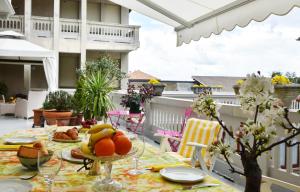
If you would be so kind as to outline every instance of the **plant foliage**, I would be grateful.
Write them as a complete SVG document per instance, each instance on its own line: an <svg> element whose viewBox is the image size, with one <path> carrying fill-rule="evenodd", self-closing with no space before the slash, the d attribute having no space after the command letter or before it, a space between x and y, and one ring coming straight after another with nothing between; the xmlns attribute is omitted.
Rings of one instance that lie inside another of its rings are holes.
<svg viewBox="0 0 300 192"><path fill-rule="evenodd" d="M55 109L58 111L69 111L73 109L72 106L73 108L72 100L72 96L68 93L65 91L60 90L60 91L51 92L47 95L45 100L43 104L43 108L46 109Z"/></svg>

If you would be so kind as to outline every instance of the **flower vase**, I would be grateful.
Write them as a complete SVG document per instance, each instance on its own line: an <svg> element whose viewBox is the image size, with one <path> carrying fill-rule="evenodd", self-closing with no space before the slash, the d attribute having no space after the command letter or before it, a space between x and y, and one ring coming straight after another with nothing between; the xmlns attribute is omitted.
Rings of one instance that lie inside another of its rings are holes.
<svg viewBox="0 0 300 192"><path fill-rule="evenodd" d="M242 158L242 163L244 168L244 172L246 180L246 183L244 192L260 192L261 182L262 176L262 172L260 168L256 158L246 157L250 154L246 155L244 155L240 158Z"/></svg>
<svg viewBox="0 0 300 192"><path fill-rule="evenodd" d="M161 84L157 85L152 85L153 87L153 96L162 96L162 92L164 91L165 85Z"/></svg>
<svg viewBox="0 0 300 192"><path fill-rule="evenodd" d="M139 103L131 102L129 106L130 108L129 109L129 113L141 113L140 104Z"/></svg>

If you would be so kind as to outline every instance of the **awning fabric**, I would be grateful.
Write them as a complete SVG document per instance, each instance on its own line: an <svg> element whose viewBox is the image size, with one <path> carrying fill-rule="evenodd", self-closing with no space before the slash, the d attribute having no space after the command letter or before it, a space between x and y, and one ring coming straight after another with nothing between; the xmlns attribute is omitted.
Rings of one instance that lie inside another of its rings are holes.
<svg viewBox="0 0 300 192"><path fill-rule="evenodd" d="M253 20L258 21L262 21L272 14L279 15L284 15L290 12L295 7L300 7L300 0L110 0L113 2L160 21L174 27L177 34L177 45L179 46L185 43L190 43L192 39L196 41L203 37L208 38L212 34L219 35L223 30L232 31L236 26L245 27Z"/></svg>
<svg viewBox="0 0 300 192"><path fill-rule="evenodd" d="M43 61L44 69L49 91L57 90L58 86L58 69L56 60L53 51L44 48L38 45L32 43L23 39L24 35L14 32L10 31L0 32L0 59L11 60L30 61L35 60L39 61Z"/></svg>
<svg viewBox="0 0 300 192"><path fill-rule="evenodd" d="M11 4L11 1L9 0L0 0L0 18L6 18L10 16L15 14L15 12Z"/></svg>

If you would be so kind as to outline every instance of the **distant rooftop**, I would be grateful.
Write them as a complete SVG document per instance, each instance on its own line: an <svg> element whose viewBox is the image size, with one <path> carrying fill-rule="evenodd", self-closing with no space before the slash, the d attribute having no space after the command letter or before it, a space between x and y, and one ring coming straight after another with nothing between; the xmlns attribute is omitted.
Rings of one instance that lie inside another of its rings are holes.
<svg viewBox="0 0 300 192"><path fill-rule="evenodd" d="M160 79L156 77L146 73L140 70L135 70L137 71L134 71L130 73L129 74L129 79L142 80L158 79Z"/></svg>
<svg viewBox="0 0 300 192"><path fill-rule="evenodd" d="M217 86L221 85L223 88L222 87L222 92L233 92L233 88L232 87L237 83L235 82L241 79L243 79L246 77L241 77L223 76L192 76L192 79L200 83L201 84L208 86Z"/></svg>

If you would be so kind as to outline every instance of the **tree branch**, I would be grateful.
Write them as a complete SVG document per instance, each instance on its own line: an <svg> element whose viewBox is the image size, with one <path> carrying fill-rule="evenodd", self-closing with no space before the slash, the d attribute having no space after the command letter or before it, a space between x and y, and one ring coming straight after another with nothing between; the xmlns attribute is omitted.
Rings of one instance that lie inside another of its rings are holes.
<svg viewBox="0 0 300 192"><path fill-rule="evenodd" d="M271 150L272 148L283 143L288 143L288 142L292 145L289 141L291 139L300 134L300 129L295 127L291 122L288 116L288 110L287 110L284 116L287 121L291 127L290 129L291 129L296 132L294 132L289 136L285 138L284 139L274 143L270 145L264 149L259 151L256 155L256 157L257 157L263 153L263 152Z"/></svg>
<svg viewBox="0 0 300 192"><path fill-rule="evenodd" d="M235 138L233 134L234 133L230 131L227 127L227 126L224 125L222 120L220 119L218 118L220 117L214 116L213 115L214 120L215 118L221 126L225 131L227 134L228 132L228 134L232 139L236 139ZM240 144L241 148L242 146L242 151L246 150L245 149L245 147L241 141L237 140L238 144Z"/></svg>
<svg viewBox="0 0 300 192"><path fill-rule="evenodd" d="M245 174L241 172L236 170L230 162L226 155L224 153L223 155L227 163L230 167L231 172L234 173L235 173L245 176Z"/></svg>

